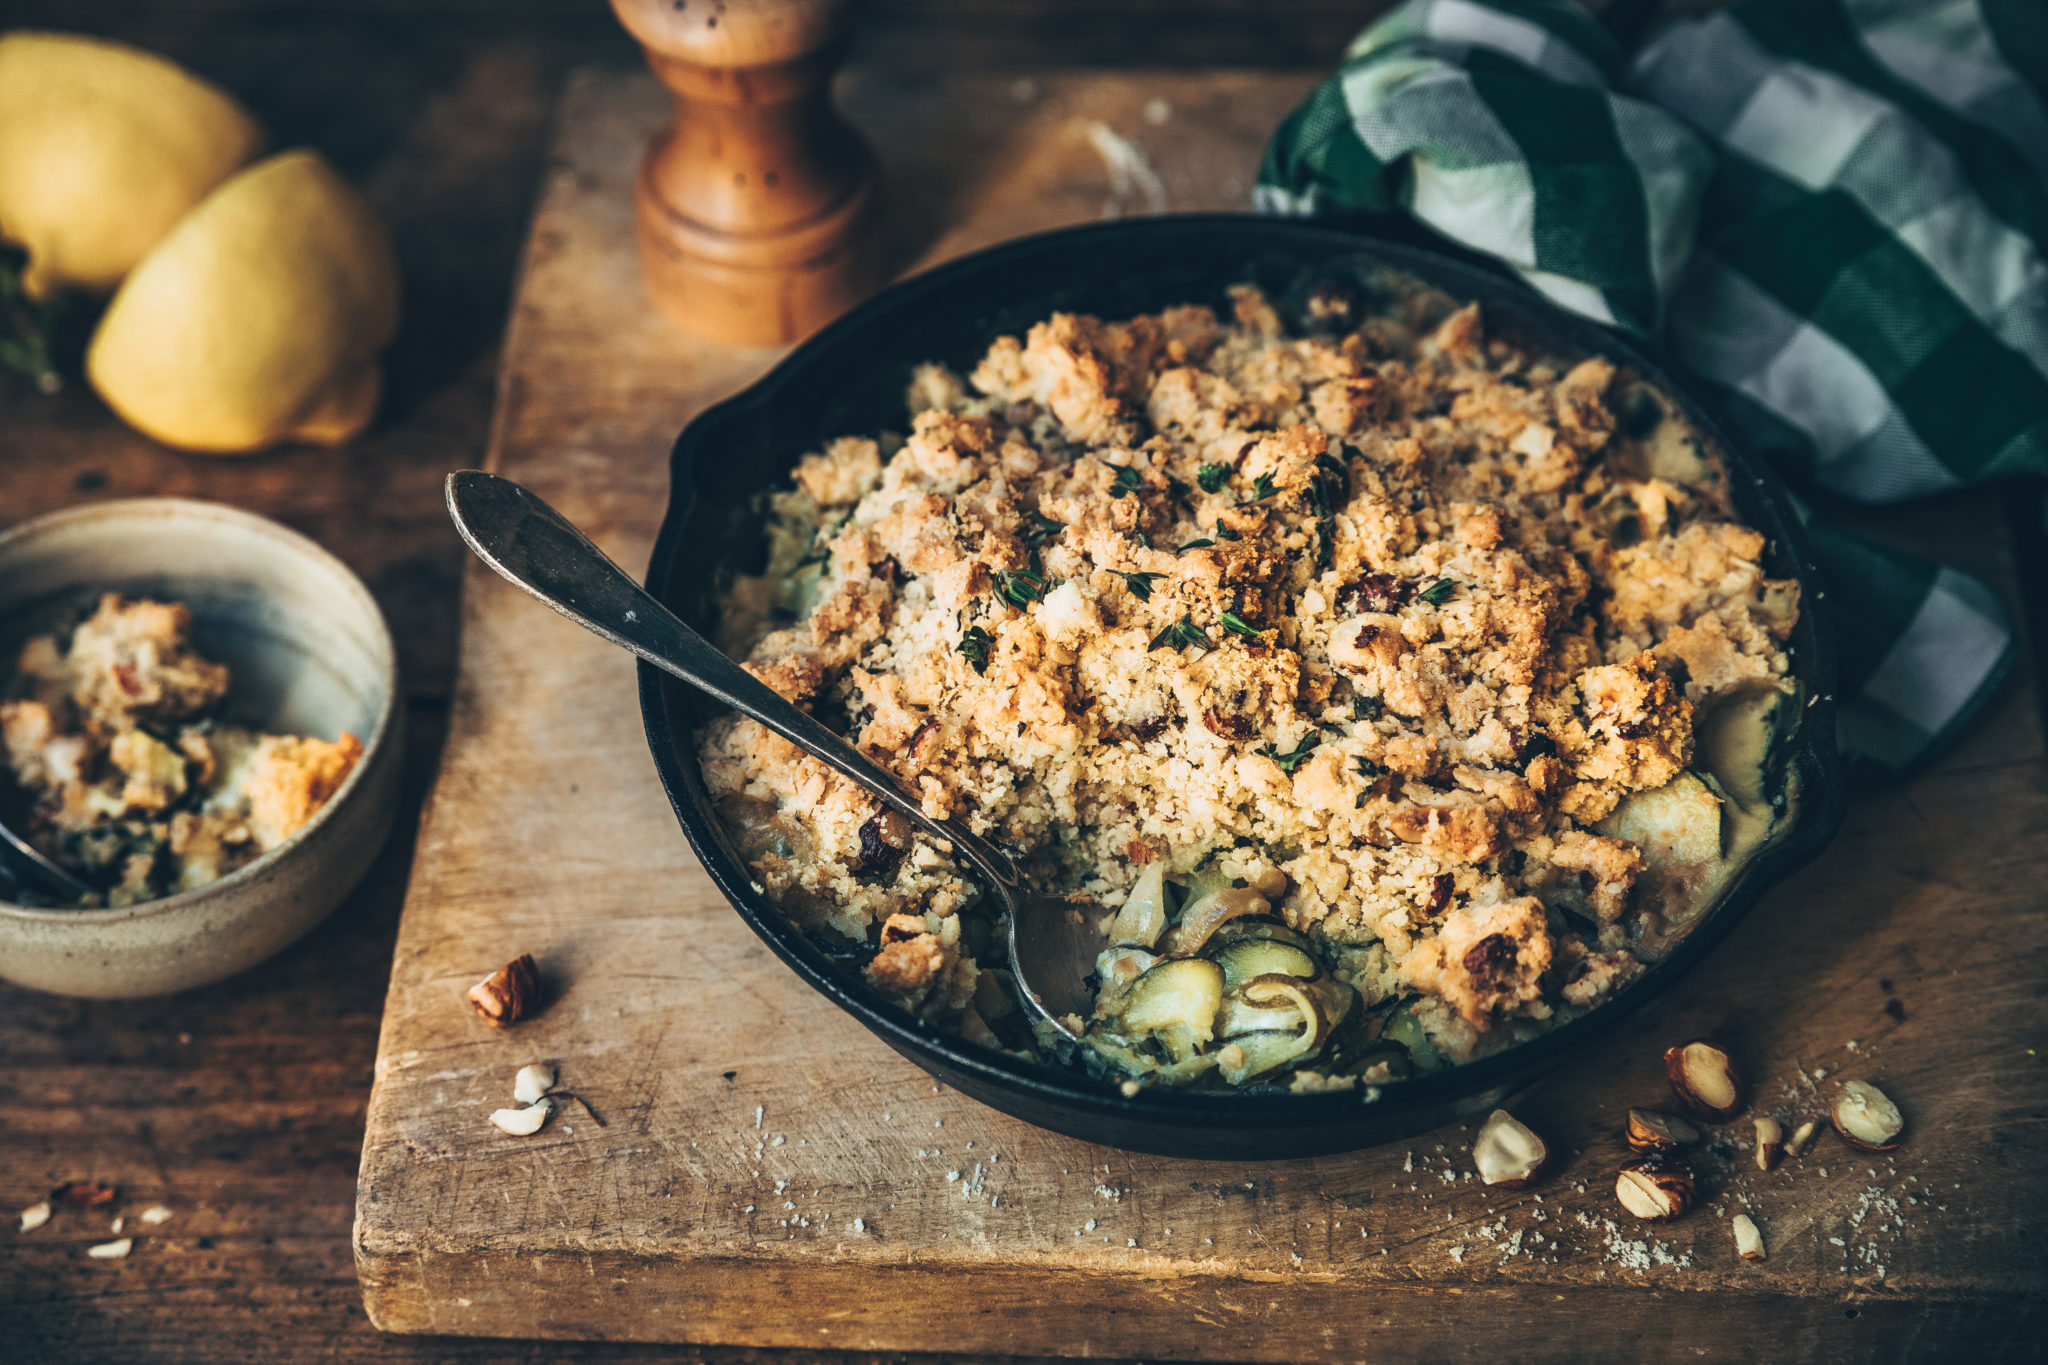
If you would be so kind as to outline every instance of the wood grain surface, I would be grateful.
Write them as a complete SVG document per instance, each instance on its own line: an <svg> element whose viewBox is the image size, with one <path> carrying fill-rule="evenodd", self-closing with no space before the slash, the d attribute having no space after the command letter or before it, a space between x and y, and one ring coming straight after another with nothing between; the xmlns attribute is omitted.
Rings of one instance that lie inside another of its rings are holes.
<svg viewBox="0 0 2048 1365"><path fill-rule="evenodd" d="M446 763L428 805L397 945L364 1147L354 1247L371 1318L391 1331L909 1350L1276 1360L1601 1357L1923 1356L1962 1348L2019 1358L2039 1349L2048 1186L2039 1157L2048 1088L2038 1057L2047 948L2048 768L2029 681L2010 686L1962 746L1913 783L1861 783L1842 836L1821 862L1774 891L1683 986L1517 1106L1559 1154L1557 1172L1537 1190L1507 1195L1477 1186L1461 1128L1351 1157L1252 1165L1181 1162L1098 1149L1040 1132L941 1089L803 986L754 940L696 868L661 796L640 734L631 663L481 572L469 573ZM491 459L585 525L622 563L641 565L665 499L665 447L689 415L758 374L775 356L692 344L653 318L637 291L628 194L639 141L665 114L653 83L591 75L570 82L507 343ZM1307 82L1257 74L907 78L866 72L846 83L845 105L885 152L896 242L910 264L1104 213L1241 205L1263 136ZM1830 1138L1768 1176L1748 1167L1736 1125L1703 1160L1709 1195L1690 1218L1651 1230L1622 1215L1610 1195L1623 1111L1662 1099L1658 1056L1667 1043L1707 1033L1726 1041L1749 1071L1759 1109L1805 1119L1844 1076L1879 1079L1909 1112L1908 1143L1884 1159L1853 1155ZM1993 499L1952 498L1875 521L2009 585ZM546 1058L608 1124L571 1110L532 1139L505 1138L485 1122L523 1063ZM541 1016L504 1033L484 1028L462 1000L466 985L521 950L539 957L552 1000ZM1726 1218L1741 1210L1761 1224L1772 1259L1754 1267L1735 1258Z"/></svg>

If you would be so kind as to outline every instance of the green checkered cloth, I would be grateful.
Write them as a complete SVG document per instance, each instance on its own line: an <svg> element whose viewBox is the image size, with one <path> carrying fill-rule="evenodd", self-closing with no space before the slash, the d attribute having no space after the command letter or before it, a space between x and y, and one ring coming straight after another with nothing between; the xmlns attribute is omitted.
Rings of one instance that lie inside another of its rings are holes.
<svg viewBox="0 0 2048 1365"><path fill-rule="evenodd" d="M2048 0L1754 0L1671 28L1630 61L1586 11L1561 0L1406 0L1353 43L1342 68L1276 131L1261 169L1255 205L1279 214L1403 211L1459 243L1497 258L1557 303L1627 331L1659 336L1716 398L1731 424L1790 478L1854 500L1885 503L2048 466ZM1987 698L2012 661L2013 632L1993 593L1967 574L1918 562L1811 522L1811 541L1844 628L1840 739L1845 752L1903 771L1931 756Z"/></svg>

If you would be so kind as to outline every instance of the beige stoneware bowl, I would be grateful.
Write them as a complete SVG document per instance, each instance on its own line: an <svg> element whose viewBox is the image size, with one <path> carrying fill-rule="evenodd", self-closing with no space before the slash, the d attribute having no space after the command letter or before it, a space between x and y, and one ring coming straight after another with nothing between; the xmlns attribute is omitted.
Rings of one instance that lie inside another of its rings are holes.
<svg viewBox="0 0 2048 1365"><path fill-rule="evenodd" d="M290 840L222 880L161 900L110 910L41 909L0 900L0 977L32 988L79 997L129 998L174 992L220 980L277 954L327 916L360 880L389 831L396 810L402 741L394 646L380 611L364 584L337 559L303 536L265 518L217 504L171 497L106 502L35 518L0 534L0 674L7 672L40 607L106 590L178 600L192 607L197 648L233 670L229 705L238 718L268 730L334 739L344 730L357 734L366 750L352 775L307 826Z"/></svg>

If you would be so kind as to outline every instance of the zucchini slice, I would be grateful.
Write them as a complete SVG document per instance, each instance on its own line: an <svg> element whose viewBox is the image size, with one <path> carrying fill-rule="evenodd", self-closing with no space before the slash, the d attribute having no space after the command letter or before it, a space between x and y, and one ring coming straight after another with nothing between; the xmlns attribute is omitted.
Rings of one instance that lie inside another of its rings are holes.
<svg viewBox="0 0 2048 1365"><path fill-rule="evenodd" d="M1273 939L1242 937L1232 941L1213 954L1213 959L1223 969L1226 989L1233 989L1259 975L1276 974L1314 980L1322 974L1321 964L1312 955L1293 945Z"/></svg>
<svg viewBox="0 0 2048 1365"><path fill-rule="evenodd" d="M1164 862L1155 862L1142 873L1111 925L1110 940L1113 944L1134 946L1146 949L1154 948L1167 927L1164 872Z"/></svg>
<svg viewBox="0 0 2048 1365"><path fill-rule="evenodd" d="M1200 1051L1212 1038L1223 995L1223 971L1217 964L1203 959L1184 958L1163 962L1144 973L1133 983L1119 1017L1124 1031L1131 1034L1157 1036L1174 1062L1183 1062Z"/></svg>
<svg viewBox="0 0 2048 1365"><path fill-rule="evenodd" d="M1309 1053L1308 1034L1283 1031L1246 1033L1232 1039L1216 1052L1219 1075L1230 1085L1237 1086L1275 1074Z"/></svg>

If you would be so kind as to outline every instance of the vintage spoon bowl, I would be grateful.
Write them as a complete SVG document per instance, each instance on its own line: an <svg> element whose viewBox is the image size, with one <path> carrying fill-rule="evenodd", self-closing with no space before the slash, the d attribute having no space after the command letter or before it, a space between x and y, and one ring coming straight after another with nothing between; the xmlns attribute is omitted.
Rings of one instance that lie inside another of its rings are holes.
<svg viewBox="0 0 2048 1365"><path fill-rule="evenodd" d="M656 600L560 513L523 486L484 471L453 472L446 480L446 506L465 543L495 572L576 623L757 721L859 785L931 837L961 854L1001 904L1007 926L1009 958L1021 1001L1042 1025L1074 1038L1074 1016L1085 1018L1093 1003L1086 980L1106 939L1094 919L1063 900L1034 894L1025 884L1008 854L953 820L936 820L859 750L755 678Z"/></svg>

